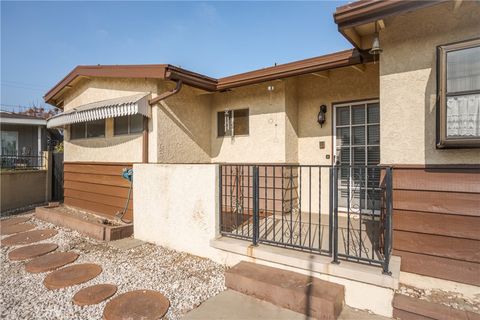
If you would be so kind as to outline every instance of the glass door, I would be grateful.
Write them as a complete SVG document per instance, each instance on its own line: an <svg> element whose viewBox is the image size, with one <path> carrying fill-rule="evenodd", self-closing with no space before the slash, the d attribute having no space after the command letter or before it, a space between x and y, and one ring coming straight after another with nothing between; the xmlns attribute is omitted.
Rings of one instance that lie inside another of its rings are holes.
<svg viewBox="0 0 480 320"><path fill-rule="evenodd" d="M378 100L340 104L335 105L335 139L336 163L339 167L339 179L338 184L339 188L338 205L339 209L347 209L351 212L357 212L368 210L375 212L380 209L380 190L379 186L380 176L380 169L376 167L380 161L380 113Z"/></svg>

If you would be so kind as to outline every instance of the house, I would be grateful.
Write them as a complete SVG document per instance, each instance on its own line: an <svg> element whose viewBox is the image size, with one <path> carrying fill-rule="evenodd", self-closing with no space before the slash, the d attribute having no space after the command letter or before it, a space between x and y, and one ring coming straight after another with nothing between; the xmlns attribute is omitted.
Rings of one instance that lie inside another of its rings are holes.
<svg viewBox="0 0 480 320"><path fill-rule="evenodd" d="M22 114L3 111L0 114L1 136L1 144L2 166L7 165L8 160L7 157L22 157L27 162L31 160L36 162L41 155L43 151L47 150L47 137L46 124L47 122L45 118L38 117Z"/></svg>
<svg viewBox="0 0 480 320"><path fill-rule="evenodd" d="M345 304L388 316L409 314L397 304L393 307L394 291L400 283L428 289L441 289L472 297L479 291L480 280L480 41L478 37L480 10L479 2L441 1L392 1L362 0L338 8L333 16L340 32L352 43L352 49L217 79L169 65L78 66L45 95L45 101L65 111L49 119L47 126L65 128L65 204L112 217L127 204L129 183L121 177L122 169L133 167L133 203L129 202L125 217L133 221L135 237L232 265L243 259L313 275L345 286Z"/></svg>

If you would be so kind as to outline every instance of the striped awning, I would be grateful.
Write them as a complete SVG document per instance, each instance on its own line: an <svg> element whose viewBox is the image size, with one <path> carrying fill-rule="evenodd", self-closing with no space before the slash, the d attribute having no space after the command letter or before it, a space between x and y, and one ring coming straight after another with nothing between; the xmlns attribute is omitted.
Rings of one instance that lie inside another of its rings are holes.
<svg viewBox="0 0 480 320"><path fill-rule="evenodd" d="M135 95L96 102L80 106L62 113L56 115L47 120L47 128L58 127L65 125L96 120L119 117L129 115L141 114L147 117L151 117L151 113L148 101L150 94L143 93Z"/></svg>

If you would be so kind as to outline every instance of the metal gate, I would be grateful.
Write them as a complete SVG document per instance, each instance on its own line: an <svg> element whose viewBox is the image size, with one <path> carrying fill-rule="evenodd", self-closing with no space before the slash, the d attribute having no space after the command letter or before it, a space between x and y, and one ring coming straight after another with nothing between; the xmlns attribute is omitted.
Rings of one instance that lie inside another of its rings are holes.
<svg viewBox="0 0 480 320"><path fill-rule="evenodd" d="M62 153L53 152L52 155L52 201L63 201L64 195L63 183L64 181L64 169L63 164L64 154Z"/></svg>
<svg viewBox="0 0 480 320"><path fill-rule="evenodd" d="M220 205L220 231L222 235L249 240L255 245L261 243L310 252L330 256L335 264L341 259L382 266L385 273L388 273L391 248L392 178L392 168L365 165L331 166L309 165L221 164L220 169L219 187ZM344 183L353 179L356 183ZM338 201L341 196L346 202ZM355 207L350 205L359 202Z"/></svg>

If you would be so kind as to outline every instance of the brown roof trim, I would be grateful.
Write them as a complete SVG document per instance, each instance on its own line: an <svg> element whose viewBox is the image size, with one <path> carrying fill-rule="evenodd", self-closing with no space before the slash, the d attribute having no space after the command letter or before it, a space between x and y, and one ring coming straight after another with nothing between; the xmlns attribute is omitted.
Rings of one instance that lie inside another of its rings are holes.
<svg viewBox="0 0 480 320"><path fill-rule="evenodd" d="M183 69L173 66L169 65L166 72L166 77L167 79L176 81L181 80L186 84L201 89L208 91L215 91L217 87L217 79Z"/></svg>
<svg viewBox="0 0 480 320"><path fill-rule="evenodd" d="M390 16L438 4L447 0L444 0L376 0L360 0L337 8L333 16L340 29L368 23Z"/></svg>
<svg viewBox="0 0 480 320"><path fill-rule="evenodd" d="M92 77L115 77L122 78L120 77L129 78L150 78L165 79L165 72L167 65L159 64L161 65L107 65L85 66L78 66L72 70L72 71L45 94L44 98L45 102L55 105L56 104L55 97L58 93L66 87L79 76Z"/></svg>
<svg viewBox="0 0 480 320"><path fill-rule="evenodd" d="M87 66L78 66L74 69L64 78L45 94L44 99L49 104L56 105L59 101L58 97L62 92L62 90L78 77L82 76L87 77L111 77L134 78L148 78L177 81L180 80L187 85L211 92L278 79L347 66L368 62L371 60L369 56L361 53L355 49L346 50L321 56L275 66L244 73L218 79L213 78L177 67L165 64L153 65L109 65Z"/></svg>
<svg viewBox="0 0 480 320"><path fill-rule="evenodd" d="M341 67L357 64L364 62L361 54L356 49L351 49L330 54L275 66L249 72L222 78L218 80L217 90L222 90L261 82L284 78Z"/></svg>

